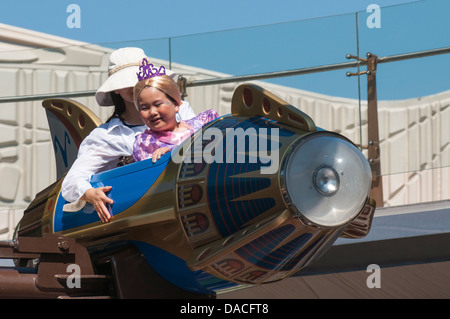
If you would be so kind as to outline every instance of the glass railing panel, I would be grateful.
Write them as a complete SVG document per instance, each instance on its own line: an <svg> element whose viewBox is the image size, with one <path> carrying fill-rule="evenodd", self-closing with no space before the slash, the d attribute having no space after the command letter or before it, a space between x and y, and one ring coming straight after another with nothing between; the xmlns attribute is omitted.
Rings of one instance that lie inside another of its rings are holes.
<svg viewBox="0 0 450 319"><path fill-rule="evenodd" d="M360 52L371 52L379 57L376 75L376 82L378 105L380 160L385 206L390 206L431 201L445 200L450 198L449 182L450 172L450 133L448 125L450 121L450 52L450 41L447 35L450 30L450 22L445 13L450 9L450 2L439 0L413 2L405 5L381 8L380 12L380 27L369 28L366 19L370 13L359 12L359 20ZM362 89L361 96L366 99L366 93ZM363 121L369 120L365 111Z"/></svg>
<svg viewBox="0 0 450 319"><path fill-rule="evenodd" d="M359 41L360 51L364 53L371 52L381 57L432 49L450 46L448 34L450 30L450 22L448 18L448 13L450 9L450 2L446 0L424 0L401 5L380 8L379 10L368 12L359 12Z"/></svg>
<svg viewBox="0 0 450 319"><path fill-rule="evenodd" d="M295 69L344 62L346 54L356 46L355 20L354 15L350 14L319 19L315 19L248 28L172 38L172 61L178 63L215 71L230 75L245 75Z"/></svg>

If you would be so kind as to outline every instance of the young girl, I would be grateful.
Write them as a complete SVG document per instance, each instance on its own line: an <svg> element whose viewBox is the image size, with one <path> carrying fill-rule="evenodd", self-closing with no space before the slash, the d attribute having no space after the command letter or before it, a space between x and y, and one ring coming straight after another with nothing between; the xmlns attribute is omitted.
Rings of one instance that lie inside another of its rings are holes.
<svg viewBox="0 0 450 319"><path fill-rule="evenodd" d="M134 91L135 104L145 124L149 128L142 133L138 134L134 144L133 155L134 159L138 161L150 158L155 162L164 154L170 151L190 136L205 124L217 118L218 115L216 111L210 110L200 113L195 117L189 120L182 121L178 113L181 101L181 95L175 82L168 75L158 75L141 81L136 84Z"/></svg>

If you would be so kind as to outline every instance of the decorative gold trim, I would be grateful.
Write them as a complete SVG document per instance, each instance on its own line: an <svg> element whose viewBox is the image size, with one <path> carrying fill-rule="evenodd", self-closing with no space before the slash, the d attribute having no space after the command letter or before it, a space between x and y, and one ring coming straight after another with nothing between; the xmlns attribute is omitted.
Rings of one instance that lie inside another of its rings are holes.
<svg viewBox="0 0 450 319"><path fill-rule="evenodd" d="M373 198L369 198L365 206L353 221L348 224L344 229L340 237L344 238L357 239L363 238L369 234L373 218L375 212L376 204L375 200Z"/></svg>
<svg viewBox="0 0 450 319"><path fill-rule="evenodd" d="M277 96L265 90L258 86L249 84L241 84L235 91L233 95L231 109L233 116L250 116L255 115L264 117L304 130L312 132L317 130L314 122L309 116L293 106L288 104Z"/></svg>
<svg viewBox="0 0 450 319"><path fill-rule="evenodd" d="M81 103L70 99L58 98L51 99L47 99L42 102L43 107L54 114L65 119L70 123L72 127L67 129L73 129L79 135L79 143L95 128L103 123L97 115ZM77 137L73 136L74 140Z"/></svg>
<svg viewBox="0 0 450 319"><path fill-rule="evenodd" d="M229 236L199 247L193 251L186 263L189 268L193 270L201 269L215 263L228 254L233 252L237 249L250 242L265 233L275 228L287 220L292 216L290 212L285 210L266 224L260 223L255 223L240 231Z"/></svg>
<svg viewBox="0 0 450 319"><path fill-rule="evenodd" d="M121 230L122 229L128 229L141 226L153 225L154 224L171 221L175 221L176 218L174 209L169 208L142 214L126 217L128 218L121 218L118 215L116 220L112 219L110 223L106 224L99 222L95 225L93 225L88 228L82 228L76 231L62 232L65 236L67 236L78 238L85 237L94 237L103 235L107 233L113 233Z"/></svg>

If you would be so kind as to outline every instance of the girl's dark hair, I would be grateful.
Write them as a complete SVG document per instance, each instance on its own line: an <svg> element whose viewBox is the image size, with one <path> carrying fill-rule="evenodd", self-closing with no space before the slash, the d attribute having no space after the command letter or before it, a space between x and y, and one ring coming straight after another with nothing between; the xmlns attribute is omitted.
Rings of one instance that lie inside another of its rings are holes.
<svg viewBox="0 0 450 319"><path fill-rule="evenodd" d="M125 112L126 108L125 103L123 99L120 95L113 92L110 92L113 102L114 106L115 106L113 114L107 119L106 123L108 122L114 118L119 118L122 122L124 121L122 117L120 116Z"/></svg>

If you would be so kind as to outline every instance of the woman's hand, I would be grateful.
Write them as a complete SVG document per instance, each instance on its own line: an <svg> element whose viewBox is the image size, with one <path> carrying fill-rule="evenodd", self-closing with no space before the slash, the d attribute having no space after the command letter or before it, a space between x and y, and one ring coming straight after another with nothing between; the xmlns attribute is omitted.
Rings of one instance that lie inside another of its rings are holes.
<svg viewBox="0 0 450 319"><path fill-rule="evenodd" d="M152 154L152 162L154 163L158 160L159 160L162 155L171 151L171 149L167 147L163 147L156 149Z"/></svg>
<svg viewBox="0 0 450 319"><path fill-rule="evenodd" d="M107 193L113 188L110 186L104 186L106 187L92 188L88 189L82 197L82 199L92 204L97 212L102 222L109 222L112 217L107 207L107 204L113 204L113 200L107 197L106 193Z"/></svg>

